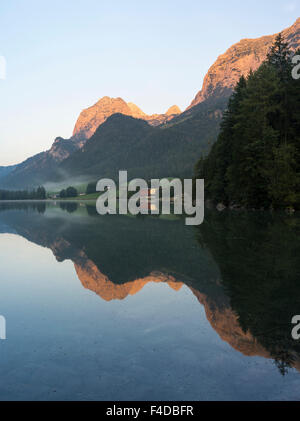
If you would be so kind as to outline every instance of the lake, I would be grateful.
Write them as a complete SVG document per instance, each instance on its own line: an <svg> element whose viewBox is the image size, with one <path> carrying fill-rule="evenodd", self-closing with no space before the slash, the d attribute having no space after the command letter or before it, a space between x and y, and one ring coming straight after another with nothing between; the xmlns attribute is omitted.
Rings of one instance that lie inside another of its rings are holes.
<svg viewBox="0 0 300 421"><path fill-rule="evenodd" d="M6 319L6 340L0 340L0 400L300 400L300 342L292 338L292 317L300 313L300 216L262 212L206 212L205 221L200 227L187 227L181 217L97 215L93 205L84 203L4 203L0 204L0 257L1 261L0 312Z"/></svg>

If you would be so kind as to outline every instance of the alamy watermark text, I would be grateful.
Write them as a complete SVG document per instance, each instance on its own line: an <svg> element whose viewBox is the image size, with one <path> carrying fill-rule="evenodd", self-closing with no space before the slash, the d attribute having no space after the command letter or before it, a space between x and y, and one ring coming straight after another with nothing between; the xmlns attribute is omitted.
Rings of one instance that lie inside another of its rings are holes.
<svg viewBox="0 0 300 421"><path fill-rule="evenodd" d="M176 215L188 215L185 219L186 225L201 225L204 219L204 180L196 179L197 180L185 179L186 180L175 179L171 180L167 179L154 179L150 181L150 186L144 179L137 179L131 180L128 184L127 171L119 171L119 184L118 189L113 179L102 179L98 181L96 190L100 192L105 192L98 198L96 206L97 211L100 215L113 214L117 214L125 215L129 213L133 215L145 214L159 215L157 214L169 215L172 213ZM173 208L171 211L171 204Z"/></svg>

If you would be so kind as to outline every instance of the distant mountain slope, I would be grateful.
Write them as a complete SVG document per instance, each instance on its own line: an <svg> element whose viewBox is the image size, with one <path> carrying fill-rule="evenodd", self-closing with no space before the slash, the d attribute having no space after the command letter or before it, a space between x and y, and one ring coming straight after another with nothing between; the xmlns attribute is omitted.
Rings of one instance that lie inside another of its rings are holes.
<svg viewBox="0 0 300 421"><path fill-rule="evenodd" d="M16 165L11 165L13 166L1 166L0 169L0 179L6 176L13 171L16 167Z"/></svg>
<svg viewBox="0 0 300 421"><path fill-rule="evenodd" d="M104 97L98 101L95 105L83 111L80 115L76 123L71 139L65 139L58 137L54 142L50 150L38 154L13 167L0 167L0 187L13 189L22 188L32 188L51 180L57 176L57 168L59 163L66 159L74 152L81 148L85 143L94 133L98 127L106 121L108 117L117 113L133 116L148 121L151 125L155 126L171 120L176 114L180 113L180 109L176 106L170 107L166 114L156 114L149 116L144 113L133 103L127 104L122 98L114 98Z"/></svg>
<svg viewBox="0 0 300 421"><path fill-rule="evenodd" d="M13 171L9 172L6 176L0 178L0 187L13 189L20 188L31 188L42 184L52 177L57 168L57 164L61 162L78 149L79 145L74 141L57 137L50 150L38 154L28 159L15 167Z"/></svg>

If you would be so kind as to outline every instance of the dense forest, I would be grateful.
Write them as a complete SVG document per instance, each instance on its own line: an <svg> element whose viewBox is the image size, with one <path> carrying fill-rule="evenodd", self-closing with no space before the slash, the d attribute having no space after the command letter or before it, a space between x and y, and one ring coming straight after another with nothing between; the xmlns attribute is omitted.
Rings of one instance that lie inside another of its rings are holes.
<svg viewBox="0 0 300 421"><path fill-rule="evenodd" d="M41 186L31 191L23 190L18 191L0 190L0 200L42 200L46 199L46 191L44 187Z"/></svg>
<svg viewBox="0 0 300 421"><path fill-rule="evenodd" d="M66 189L61 190L59 194L59 197L62 198L73 198L78 196L78 192L77 189L71 186Z"/></svg>
<svg viewBox="0 0 300 421"><path fill-rule="evenodd" d="M205 178L206 192L206 197L217 203L221 202L227 206L243 206L249 208L283 208L300 209L300 81L292 78L292 55L283 37L279 34L265 61L256 72L250 72L247 78L241 77L229 101L228 108L224 114L218 139L207 157L201 157L196 166L196 178Z"/></svg>

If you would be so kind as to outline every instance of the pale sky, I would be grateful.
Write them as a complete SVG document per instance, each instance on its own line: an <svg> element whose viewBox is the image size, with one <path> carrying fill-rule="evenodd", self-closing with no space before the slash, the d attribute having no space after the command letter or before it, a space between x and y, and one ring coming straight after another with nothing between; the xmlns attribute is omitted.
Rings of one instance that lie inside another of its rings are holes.
<svg viewBox="0 0 300 421"><path fill-rule="evenodd" d="M7 63L6 80L0 80L0 166L18 163L30 156L50 147L56 136L70 137L76 120L81 110L93 104L103 96L121 97L126 101L135 103L149 114L165 112L174 103L183 109L187 107L201 87L204 75L219 55L242 38L253 38L278 32L291 25L300 15L300 1L254 0L233 1L167 0L59 0L10 0L0 2L0 55L5 57Z"/></svg>

